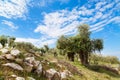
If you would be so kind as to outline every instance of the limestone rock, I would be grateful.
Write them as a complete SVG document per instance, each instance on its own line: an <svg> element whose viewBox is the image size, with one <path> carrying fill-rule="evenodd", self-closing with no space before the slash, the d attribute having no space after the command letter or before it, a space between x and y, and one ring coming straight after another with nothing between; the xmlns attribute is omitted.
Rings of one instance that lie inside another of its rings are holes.
<svg viewBox="0 0 120 80"><path fill-rule="evenodd" d="M5 54L9 52L9 50L5 48L4 48L0 50L3 54Z"/></svg>
<svg viewBox="0 0 120 80"><path fill-rule="evenodd" d="M0 49L3 48L2 44L0 42Z"/></svg>
<svg viewBox="0 0 120 80"><path fill-rule="evenodd" d="M6 54L5 57L6 59L10 60L14 60L16 58L10 54Z"/></svg>
<svg viewBox="0 0 120 80"><path fill-rule="evenodd" d="M46 77L51 80L51 79L55 73L56 73L58 72L54 69L50 69L46 71Z"/></svg>
<svg viewBox="0 0 120 80"><path fill-rule="evenodd" d="M36 70L37 73L40 74L42 73L42 66L43 65L39 64Z"/></svg>
<svg viewBox="0 0 120 80"><path fill-rule="evenodd" d="M18 56L20 53L21 52L17 49L13 49L13 51L12 49L10 53L14 56Z"/></svg>
<svg viewBox="0 0 120 80"><path fill-rule="evenodd" d="M7 64L3 64L3 66L7 66L12 68L16 70L23 71L23 68L19 65L15 63L5 63Z"/></svg>
<svg viewBox="0 0 120 80"><path fill-rule="evenodd" d="M64 79L70 76L71 76L71 72L67 71L69 70L63 70L65 71L61 72L60 71L61 79Z"/></svg>
<svg viewBox="0 0 120 80"><path fill-rule="evenodd" d="M34 60L35 62L35 58L33 57L28 57L24 59L26 60L25 61L31 64L33 63Z"/></svg>

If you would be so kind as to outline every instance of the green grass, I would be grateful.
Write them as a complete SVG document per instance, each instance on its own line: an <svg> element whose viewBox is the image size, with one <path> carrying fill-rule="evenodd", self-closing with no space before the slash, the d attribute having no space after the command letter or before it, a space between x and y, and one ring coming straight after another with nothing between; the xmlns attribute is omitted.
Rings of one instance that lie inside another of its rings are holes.
<svg viewBox="0 0 120 80"><path fill-rule="evenodd" d="M51 59L49 60L56 58L60 60L63 60L71 64L72 65L76 66L78 69L79 71L80 69L80 71L83 75L84 76L72 75L74 76L70 79L67 80L120 80L120 75L118 75L112 72L102 69L101 68L97 70L93 70L87 67L83 66L80 62L76 60L73 62L70 61L65 58L65 56L58 55L60 56L55 57L52 55L46 55L46 59L48 60ZM108 63L100 62L101 63L97 62L101 65L108 65ZM111 67L115 67L118 65L116 64L110 64ZM97 67L93 67L91 68L95 68Z"/></svg>

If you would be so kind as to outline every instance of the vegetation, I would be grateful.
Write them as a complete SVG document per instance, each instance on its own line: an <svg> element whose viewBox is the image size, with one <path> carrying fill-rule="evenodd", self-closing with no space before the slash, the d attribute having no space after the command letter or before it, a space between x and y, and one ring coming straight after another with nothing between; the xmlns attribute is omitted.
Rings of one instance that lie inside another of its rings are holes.
<svg viewBox="0 0 120 80"><path fill-rule="evenodd" d="M97 55L99 54L92 54L90 57L90 63L93 64L102 64L103 62L103 64L107 63L112 64L119 64L120 63L119 59L115 56L102 56L101 54Z"/></svg>
<svg viewBox="0 0 120 80"><path fill-rule="evenodd" d="M7 36L2 35L1 37L0 35L0 43L2 44L3 48L7 42Z"/></svg>
<svg viewBox="0 0 120 80"><path fill-rule="evenodd" d="M19 59L15 60L6 60L5 58L3 61L1 57L0 61L0 80L7 80L8 76L10 76L15 73L20 76L25 77L31 76L37 80L46 80L45 77L46 76L38 76L35 72L34 74L34 70L31 72L25 72L27 71L20 72L7 67L3 67L2 64L13 61L12 62L20 64L22 67L26 67L19 60L20 58L23 62L25 58L29 56L33 56L36 60L40 61L42 65L44 70L46 70L52 68L53 68L58 71L62 71L66 69L67 69L72 73L72 77L66 79L69 80L120 80L120 75L119 75L120 69L120 65L119 68L118 68L118 66L120 63L119 59L117 57L113 56L104 56L97 54L94 53L99 52L103 49L103 40L101 39L91 39L90 34L91 36L91 33L89 29L89 26L85 24L78 26L78 32L76 35L72 36L68 36L62 35L57 41L57 43L56 48L49 48L49 46L47 45L42 46L44 47L39 48L35 47L32 43L24 42L15 42L16 37L4 36L0 36L0 42L3 46L4 48L6 43L9 43L10 48L13 47L21 51L20 55L16 57ZM2 52L0 50L0 57L2 54ZM57 65L62 65L62 69L60 66ZM119 69L118 71L117 69L115 68ZM8 40L9 38L9 42ZM67 55L67 59L66 57Z"/></svg>
<svg viewBox="0 0 120 80"><path fill-rule="evenodd" d="M24 51L28 51L33 50L34 51L38 49L31 43L27 42L16 42L15 44L16 48L17 48Z"/></svg>
<svg viewBox="0 0 120 80"><path fill-rule="evenodd" d="M78 34L74 36L70 37L62 36L58 39L57 44L57 48L64 51L64 49L67 53L68 57L71 61L74 61L74 56L76 52L78 54L82 64L85 65L89 64L89 60L88 60L91 53L92 53L96 51L101 51L103 48L103 41L100 39L91 39L90 36L91 32L89 30L89 26L85 24L81 25L78 27Z"/></svg>
<svg viewBox="0 0 120 80"><path fill-rule="evenodd" d="M0 37L0 42L4 48L5 46L5 45L7 42L10 47L14 47L15 45L14 40L15 42L15 39L17 38L13 37L3 35L1 36Z"/></svg>

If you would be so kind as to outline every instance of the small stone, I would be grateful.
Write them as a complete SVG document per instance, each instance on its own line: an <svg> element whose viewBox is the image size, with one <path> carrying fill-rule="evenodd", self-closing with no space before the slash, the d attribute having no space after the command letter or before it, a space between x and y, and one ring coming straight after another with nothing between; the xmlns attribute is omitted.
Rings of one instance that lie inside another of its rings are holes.
<svg viewBox="0 0 120 80"><path fill-rule="evenodd" d="M16 78L18 76L16 75L11 75L11 77Z"/></svg>
<svg viewBox="0 0 120 80"><path fill-rule="evenodd" d="M12 49L10 53L14 56L18 56L20 53L21 52L17 49L13 49L13 51Z"/></svg>
<svg viewBox="0 0 120 80"><path fill-rule="evenodd" d="M26 80L22 77L16 77L16 80Z"/></svg>

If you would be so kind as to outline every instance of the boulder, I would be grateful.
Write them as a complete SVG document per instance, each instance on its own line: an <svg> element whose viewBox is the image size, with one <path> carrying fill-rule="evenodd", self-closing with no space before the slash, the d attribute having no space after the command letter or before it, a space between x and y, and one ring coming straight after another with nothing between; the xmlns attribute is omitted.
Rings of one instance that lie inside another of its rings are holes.
<svg viewBox="0 0 120 80"><path fill-rule="evenodd" d="M39 64L36 70L37 74L41 74L43 70L42 71L42 66L43 65Z"/></svg>
<svg viewBox="0 0 120 80"><path fill-rule="evenodd" d="M6 59L10 60L14 60L16 58L10 54L6 54L5 57Z"/></svg>
<svg viewBox="0 0 120 80"><path fill-rule="evenodd" d="M50 69L46 71L46 77L51 80L51 79L55 73L56 73L58 72L54 69Z"/></svg>
<svg viewBox="0 0 120 80"><path fill-rule="evenodd" d="M9 52L9 50L5 48L4 48L0 50L3 54L5 54Z"/></svg>
<svg viewBox="0 0 120 80"><path fill-rule="evenodd" d="M61 79L65 79L70 76L71 76L71 72L67 71L69 70L65 70L61 72L60 71Z"/></svg>
<svg viewBox="0 0 120 80"><path fill-rule="evenodd" d="M35 58L33 57L28 57L24 59L26 60L25 61L31 64L33 63L34 60L35 62Z"/></svg>
<svg viewBox="0 0 120 80"><path fill-rule="evenodd" d="M20 55L20 51L17 49L13 49L13 51L12 49L10 53L14 56L16 56Z"/></svg>
<svg viewBox="0 0 120 80"><path fill-rule="evenodd" d="M3 64L3 66L7 66L12 68L16 70L23 71L23 68L19 65L15 63L5 63L7 64Z"/></svg>
<svg viewBox="0 0 120 80"><path fill-rule="evenodd" d="M58 72L56 73L52 76L51 80L61 80L60 72L59 74Z"/></svg>
<svg viewBox="0 0 120 80"><path fill-rule="evenodd" d="M14 80L25 80L25 78L21 77L16 77L16 79Z"/></svg>
<svg viewBox="0 0 120 80"><path fill-rule="evenodd" d="M0 49L4 48L3 47L1 43L0 44Z"/></svg>

